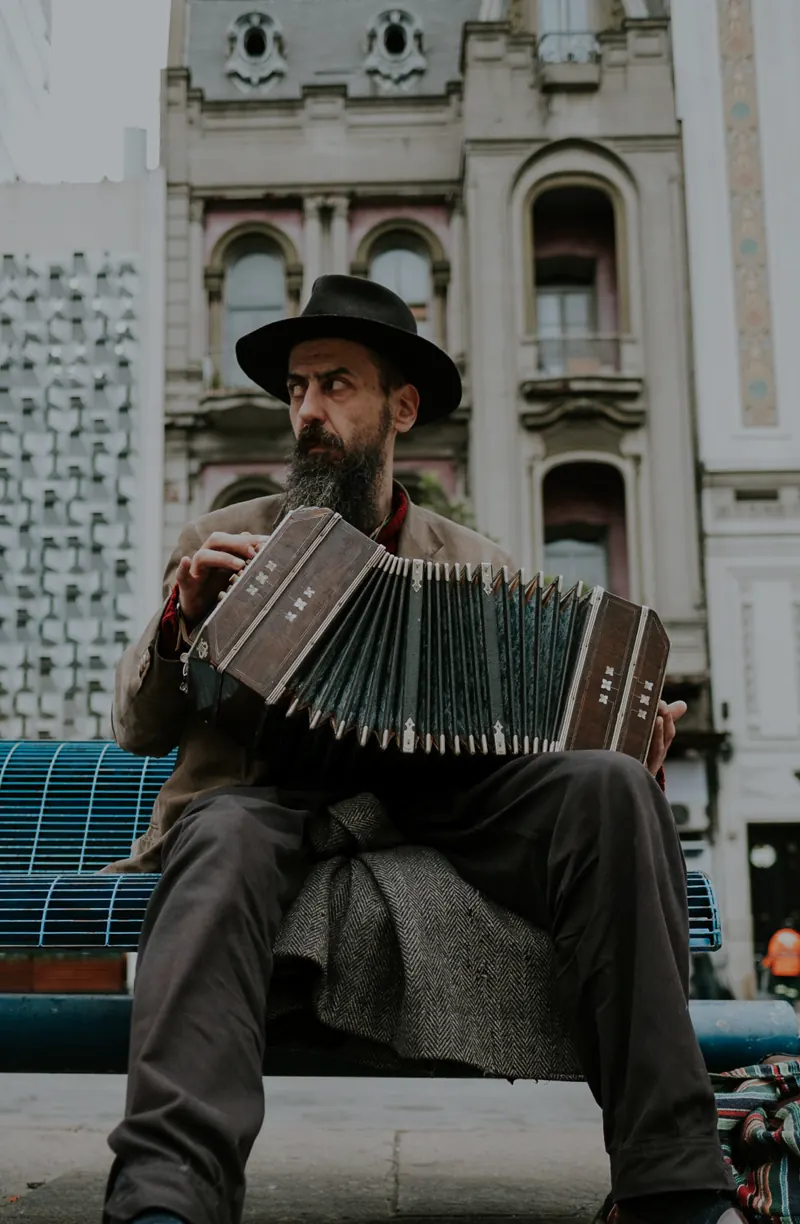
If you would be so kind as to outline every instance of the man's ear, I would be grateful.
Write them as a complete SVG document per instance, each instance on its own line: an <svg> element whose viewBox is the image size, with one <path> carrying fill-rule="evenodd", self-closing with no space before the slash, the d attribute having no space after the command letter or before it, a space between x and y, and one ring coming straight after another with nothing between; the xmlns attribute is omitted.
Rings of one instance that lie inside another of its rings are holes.
<svg viewBox="0 0 800 1224"><path fill-rule="evenodd" d="M412 384L406 384L395 392L394 414L394 425L397 433L406 433L411 429L417 418L420 400L419 392Z"/></svg>

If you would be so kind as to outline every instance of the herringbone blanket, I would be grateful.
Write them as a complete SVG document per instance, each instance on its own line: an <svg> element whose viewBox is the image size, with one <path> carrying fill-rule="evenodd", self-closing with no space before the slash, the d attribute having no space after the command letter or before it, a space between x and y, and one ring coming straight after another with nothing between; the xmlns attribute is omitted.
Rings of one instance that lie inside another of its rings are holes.
<svg viewBox="0 0 800 1224"><path fill-rule="evenodd" d="M309 829L315 865L285 919L275 945L275 974L270 996L271 1040L285 1040L286 1033L334 1037L341 1053L389 1070L424 1062L431 1071L450 1063L498 1077L557 1080L581 1079L580 1069L553 1000L553 950L548 936L491 902L462 880L440 852L403 844L379 802L367 794L338 805Z"/></svg>

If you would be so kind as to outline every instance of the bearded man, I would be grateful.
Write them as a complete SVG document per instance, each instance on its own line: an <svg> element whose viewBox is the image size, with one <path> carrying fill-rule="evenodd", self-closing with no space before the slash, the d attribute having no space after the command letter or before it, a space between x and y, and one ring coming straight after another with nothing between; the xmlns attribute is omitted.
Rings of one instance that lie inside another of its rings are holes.
<svg viewBox="0 0 800 1224"><path fill-rule="evenodd" d="M208 513L184 529L165 571L165 604L119 665L113 713L114 734L123 750L160 756L178 746L178 766L158 797L151 826L129 859L108 869L162 871L145 919L134 996L126 1117L109 1138L116 1157L109 1183L105 1220L237 1224L243 1208L245 1164L263 1118L262 1070L273 942L283 915L303 881L303 833L310 815L328 807L329 793L300 794L281 777L277 749L258 758L197 717L182 686L181 653L228 583L288 511L306 504L331 508L394 554L442 562L512 564L495 543L413 504L392 475L396 437L454 411L462 397L458 371L444 352L418 335L412 312L393 293L366 280L334 276L318 280L303 315L264 326L237 344L239 365L257 384L288 404L296 445L284 493ZM618 1224L732 1224L743 1217L730 1205L731 1182L717 1140L715 1103L688 1013L689 950L685 868L672 812L656 779L684 705L661 706L647 767L617 752L569 752L514 759L477 775L465 770L461 786L426 803L375 776L370 782L408 841L439 848L470 885L552 934L558 999L592 1092L602 1106Z"/></svg>

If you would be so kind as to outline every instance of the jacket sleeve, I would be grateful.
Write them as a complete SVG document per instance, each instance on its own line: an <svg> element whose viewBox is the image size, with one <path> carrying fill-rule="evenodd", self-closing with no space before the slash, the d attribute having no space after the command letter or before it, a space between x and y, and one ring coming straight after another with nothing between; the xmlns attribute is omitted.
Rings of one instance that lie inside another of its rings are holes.
<svg viewBox="0 0 800 1224"><path fill-rule="evenodd" d="M152 618L139 641L126 649L117 667L111 720L114 738L121 749L140 755L164 756L177 746L191 708L187 695L181 691L183 665L180 659L161 657L158 648L159 629L165 606L174 585L177 568L181 558L186 555L191 556L203 543L198 526L193 523L184 528L166 567L163 585L164 603Z"/></svg>

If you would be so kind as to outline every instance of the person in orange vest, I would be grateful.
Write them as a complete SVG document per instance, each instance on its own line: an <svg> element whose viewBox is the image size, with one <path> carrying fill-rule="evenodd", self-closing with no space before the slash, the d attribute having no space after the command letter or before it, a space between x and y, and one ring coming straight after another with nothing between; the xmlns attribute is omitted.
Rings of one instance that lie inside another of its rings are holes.
<svg viewBox="0 0 800 1224"><path fill-rule="evenodd" d="M783 927L776 931L770 939L766 955L761 962L771 975L771 988L773 993L787 994L795 998L800 994L800 933L795 927L794 919L787 919Z"/></svg>

